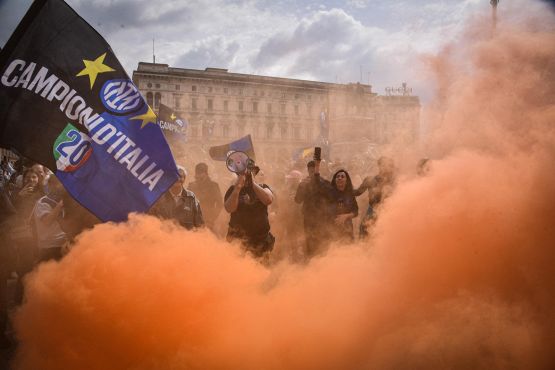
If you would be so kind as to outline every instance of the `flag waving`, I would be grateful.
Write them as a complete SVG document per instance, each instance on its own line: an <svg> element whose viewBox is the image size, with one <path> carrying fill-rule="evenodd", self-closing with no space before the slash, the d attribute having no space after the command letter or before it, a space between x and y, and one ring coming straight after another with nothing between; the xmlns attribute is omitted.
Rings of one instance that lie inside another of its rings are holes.
<svg viewBox="0 0 555 370"><path fill-rule="evenodd" d="M255 153L250 134L230 143L222 145L210 147L209 152L210 157L214 160L221 161L226 161L227 155L230 151L242 151L246 153L251 159L255 159Z"/></svg>
<svg viewBox="0 0 555 370"><path fill-rule="evenodd" d="M177 179L176 165L153 112L127 75L106 41L62 0L37 0L33 4L0 54L0 146L16 149L21 154L43 164L52 170L75 199L104 221L125 221L129 212L145 212Z"/></svg>
<svg viewBox="0 0 555 370"><path fill-rule="evenodd" d="M176 134L181 137L185 137L187 131L188 125L188 121L178 116L176 112L169 107L163 104L160 104L158 114L158 124L163 130L164 134L169 135Z"/></svg>

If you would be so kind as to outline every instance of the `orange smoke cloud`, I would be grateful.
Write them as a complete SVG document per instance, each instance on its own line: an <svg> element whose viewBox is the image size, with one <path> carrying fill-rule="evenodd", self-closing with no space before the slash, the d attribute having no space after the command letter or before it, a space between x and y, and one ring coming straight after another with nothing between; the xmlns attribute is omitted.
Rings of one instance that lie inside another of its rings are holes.
<svg viewBox="0 0 555 370"><path fill-rule="evenodd" d="M27 280L27 300L14 319L20 343L16 369L418 369L550 369L555 367L552 350L555 346L555 182L554 81L555 34L521 23L508 25L492 39L477 39L475 34L457 51L467 58L441 57L443 93L434 137L428 144L430 151L444 158L433 162L432 173L427 177L402 181L381 210L372 241L352 246L336 246L304 267L283 263L267 268L240 253L236 246L231 246L203 232L191 233L146 216L133 216L127 224L103 224L79 237L76 247L60 262L41 265Z"/></svg>

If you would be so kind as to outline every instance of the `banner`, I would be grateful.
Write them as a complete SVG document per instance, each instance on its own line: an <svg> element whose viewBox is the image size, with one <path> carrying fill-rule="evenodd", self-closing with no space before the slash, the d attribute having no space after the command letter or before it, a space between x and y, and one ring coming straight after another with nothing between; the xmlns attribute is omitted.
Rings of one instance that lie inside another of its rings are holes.
<svg viewBox="0 0 555 370"><path fill-rule="evenodd" d="M255 153L250 134L228 144L217 146L210 147L209 152L210 157L214 160L221 161L226 161L228 152L233 151L241 151L246 153L251 159L255 160Z"/></svg>
<svg viewBox="0 0 555 370"><path fill-rule="evenodd" d="M0 146L16 149L21 154L50 168L76 200L104 221L125 221L129 212L145 212L178 178L176 165L154 114L124 70L105 40L62 0L36 0L32 5L0 54Z"/></svg>
<svg viewBox="0 0 555 370"><path fill-rule="evenodd" d="M163 104L160 104L158 114L158 120L157 122L163 131L167 138L168 137L179 136L177 137L183 140L186 136L188 125L187 120L178 117L176 113L169 107Z"/></svg>

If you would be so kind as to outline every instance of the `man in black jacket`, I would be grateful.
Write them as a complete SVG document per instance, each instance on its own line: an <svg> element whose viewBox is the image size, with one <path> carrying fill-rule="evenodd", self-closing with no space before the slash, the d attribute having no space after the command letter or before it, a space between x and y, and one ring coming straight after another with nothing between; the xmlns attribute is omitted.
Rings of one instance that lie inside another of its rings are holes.
<svg viewBox="0 0 555 370"><path fill-rule="evenodd" d="M317 254L320 249L322 243L325 239L325 227L323 223L327 222L328 214L328 198L326 193L331 188L331 184L326 180L320 177L319 171L315 173L316 162L312 160L307 163L308 177L304 179L299 185L295 197L295 201L302 204L306 245L306 256L309 258Z"/></svg>

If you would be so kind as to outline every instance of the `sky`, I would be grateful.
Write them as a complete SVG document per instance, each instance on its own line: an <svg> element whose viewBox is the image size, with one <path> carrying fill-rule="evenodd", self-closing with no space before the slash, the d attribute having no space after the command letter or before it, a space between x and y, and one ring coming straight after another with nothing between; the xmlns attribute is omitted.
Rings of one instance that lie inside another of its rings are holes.
<svg viewBox="0 0 555 370"><path fill-rule="evenodd" d="M284 0L70 0L66 1L108 41L130 76L140 61L152 62L154 40L156 62L168 64L173 67L200 69L208 67L226 68L231 72L344 83L354 82L371 83L375 92L383 94L386 87L397 87L406 81L417 95L430 95L432 87L422 71L422 57L437 52L447 43L456 42L465 24L478 17L489 17L491 12L490 0L358 0L336 1ZM30 5L31 0L0 0L0 45L4 45ZM500 16L504 7L540 5L540 0L501 0L499 6Z"/></svg>

